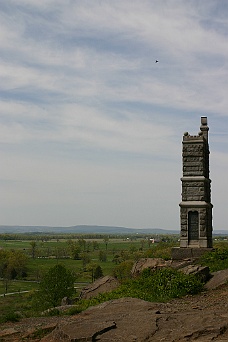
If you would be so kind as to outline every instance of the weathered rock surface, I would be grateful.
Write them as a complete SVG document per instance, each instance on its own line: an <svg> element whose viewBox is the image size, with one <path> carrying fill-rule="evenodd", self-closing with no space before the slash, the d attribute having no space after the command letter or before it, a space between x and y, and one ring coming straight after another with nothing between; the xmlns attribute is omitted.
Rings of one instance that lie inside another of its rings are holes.
<svg viewBox="0 0 228 342"><path fill-rule="evenodd" d="M193 274L198 276L203 282L207 281L210 277L210 274L209 267L205 266L196 265L193 260L189 259L190 260L175 261L171 260L165 261L164 259L160 258L141 258L133 265L131 273L133 277L137 277L144 269L148 268L152 270L153 270L166 267L170 267L179 270L185 274Z"/></svg>
<svg viewBox="0 0 228 342"><path fill-rule="evenodd" d="M71 323L60 325L50 334L41 340L43 342L54 342L61 341L66 342L75 341L75 342L88 341L131 342L136 341L141 342L152 341L150 342L167 341L171 342L180 341L198 341L202 342L215 341L228 341L228 298L226 289L222 310L217 308L216 310L210 305L207 306L191 305L189 301L187 306L183 304L183 308L179 310L175 304L152 303L137 299L131 298L126 298L110 301L89 309L73 318Z"/></svg>
<svg viewBox="0 0 228 342"><path fill-rule="evenodd" d="M66 297L64 297L61 302L61 306L70 305L72 304L72 300L70 298Z"/></svg>
<svg viewBox="0 0 228 342"><path fill-rule="evenodd" d="M131 298L110 301L91 308L78 315L72 316L42 317L23 319L19 322L15 323L8 323L0 324L0 340L16 342L23 341L40 341L44 342L71 341L78 341L131 342L135 341L140 342L162 342L186 342L192 341L207 342L211 341L216 342L221 342L228 341L228 282L212 290L208 290L200 294L172 300L168 303L152 303L137 299ZM42 332L47 336L40 338L38 332ZM47 332L53 330L51 333Z"/></svg>
<svg viewBox="0 0 228 342"><path fill-rule="evenodd" d="M89 299L96 296L100 293L109 292L115 289L120 285L119 281L115 278L111 276L105 276L98 279L91 284L86 287L82 290L80 295L80 299Z"/></svg>
<svg viewBox="0 0 228 342"><path fill-rule="evenodd" d="M171 265L171 260L165 261L164 259L160 258L142 258L135 262L135 263L132 268L131 273L133 277L135 277L139 275L144 269L148 268L153 269L157 269L165 267L170 267Z"/></svg>
<svg viewBox="0 0 228 342"><path fill-rule="evenodd" d="M179 270L185 274L190 275L190 274L198 276L203 282L207 281L210 277L210 271L208 266L192 265L187 265Z"/></svg>
<svg viewBox="0 0 228 342"><path fill-rule="evenodd" d="M209 290L214 289L228 282L228 269L224 269L226 270L222 270L212 273L212 278L205 284L205 288Z"/></svg>

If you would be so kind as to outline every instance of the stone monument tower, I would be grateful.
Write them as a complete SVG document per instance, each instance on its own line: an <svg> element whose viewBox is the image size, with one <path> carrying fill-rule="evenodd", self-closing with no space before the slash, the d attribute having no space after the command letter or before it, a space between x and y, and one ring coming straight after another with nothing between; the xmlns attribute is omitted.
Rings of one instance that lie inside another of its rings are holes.
<svg viewBox="0 0 228 342"><path fill-rule="evenodd" d="M209 178L209 153L208 134L209 128L207 125L207 117L201 117L200 134L192 136L188 132L184 133L182 144L183 177L181 178L182 186L182 200L180 204L180 222L181 226L180 237L180 248L174 248L172 252L173 256L173 259L179 259L187 257L192 257L201 255L205 250L205 248L212 248L212 210L213 206L211 203L211 181Z"/></svg>

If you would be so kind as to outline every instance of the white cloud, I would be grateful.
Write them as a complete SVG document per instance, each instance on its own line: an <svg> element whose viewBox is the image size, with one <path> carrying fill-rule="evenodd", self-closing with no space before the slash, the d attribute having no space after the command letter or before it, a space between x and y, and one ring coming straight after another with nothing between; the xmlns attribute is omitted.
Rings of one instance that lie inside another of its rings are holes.
<svg viewBox="0 0 228 342"><path fill-rule="evenodd" d="M133 226L151 226L150 222L169 228L176 228L176 211L180 200L178 187L181 170L181 137L184 130L197 135L201 115L209 115L210 132L227 132L227 54L227 8L219 1L198 2L162 1L64 1L42 1L14 0L0 5L0 74L1 78L0 127L1 160L5 161L4 170L0 171L4 193L9 196L8 207L4 202L5 213L9 213L12 206L15 211L15 224L37 224L37 219L42 211L42 222L57 223L71 217L66 224L77 224L73 208L78 205L80 223L85 223L89 211L91 224L115 224ZM218 153L223 153L222 159L226 159L227 154L224 147L225 138L214 134L209 138L214 145L212 158L220 158ZM226 203L220 199L220 186L214 185L217 190L217 202L223 209ZM226 168L216 168L215 177L223 178ZM28 205L31 209L28 220L20 211L25 213ZM54 218L54 212L60 212L62 207L62 217ZM3 223L13 221L5 214ZM164 210L170 214L170 220L163 215ZM22 202L17 206L19 193ZM19 190L14 197L14 186ZM78 177L79 181L74 183L74 177Z"/></svg>

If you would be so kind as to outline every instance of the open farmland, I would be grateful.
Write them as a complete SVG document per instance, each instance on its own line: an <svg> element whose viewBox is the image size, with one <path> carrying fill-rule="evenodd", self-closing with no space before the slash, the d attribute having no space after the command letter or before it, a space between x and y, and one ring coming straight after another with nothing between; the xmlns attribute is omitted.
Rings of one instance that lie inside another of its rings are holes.
<svg viewBox="0 0 228 342"><path fill-rule="evenodd" d="M9 234L1 235L0 244L0 250L9 251L22 251L27 257L26 274L23 278L23 287L19 282L18 276L14 281L9 281L7 292L22 290L26 290L26 280L27 282L29 291L33 285L36 288L35 282L39 282L43 275L50 268L57 264L62 264L67 268L73 271L75 274L77 282L92 282L91 271L91 266L100 265L103 275L112 274L113 268L119 263L128 259L135 260L143 255L150 249L155 249L159 241L163 240L167 243L177 241L177 237L173 236L169 237L165 236L156 239L157 243L153 243L147 236L134 237L136 236L124 237L108 237L105 235L99 238L88 236L88 238L69 234L58 236L48 235L40 236L33 235L31 240L31 235L21 234L21 236L16 236ZM4 294L4 287L1 283L0 290L0 294ZM17 279L19 286L15 285Z"/></svg>

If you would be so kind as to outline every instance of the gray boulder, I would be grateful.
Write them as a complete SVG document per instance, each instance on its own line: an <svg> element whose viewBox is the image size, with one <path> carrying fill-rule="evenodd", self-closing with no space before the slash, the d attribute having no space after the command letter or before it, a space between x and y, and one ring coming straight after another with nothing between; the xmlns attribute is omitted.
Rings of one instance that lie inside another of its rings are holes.
<svg viewBox="0 0 228 342"><path fill-rule="evenodd" d="M70 298L66 297L64 297L61 302L61 306L70 305L72 304L72 300Z"/></svg>
<svg viewBox="0 0 228 342"><path fill-rule="evenodd" d="M160 258L142 258L135 262L135 263L132 268L131 273L133 277L135 277L139 275L144 269L148 268L152 270L158 269L171 266L171 261L165 261L164 259Z"/></svg>
<svg viewBox="0 0 228 342"><path fill-rule="evenodd" d="M224 269L226 270L222 270L215 272L211 273L212 277L205 285L205 288L208 290L216 289L218 287L227 283L228 281L228 269Z"/></svg>
<svg viewBox="0 0 228 342"><path fill-rule="evenodd" d="M101 293L111 292L113 290L120 286L120 282L115 278L111 276L105 276L98 279L91 284L82 289L80 296L80 299L89 299L94 297Z"/></svg>
<svg viewBox="0 0 228 342"><path fill-rule="evenodd" d="M179 269L182 273L189 275L191 274L197 276L202 282L206 282L210 277L210 271L208 266L193 265L189 265Z"/></svg>

